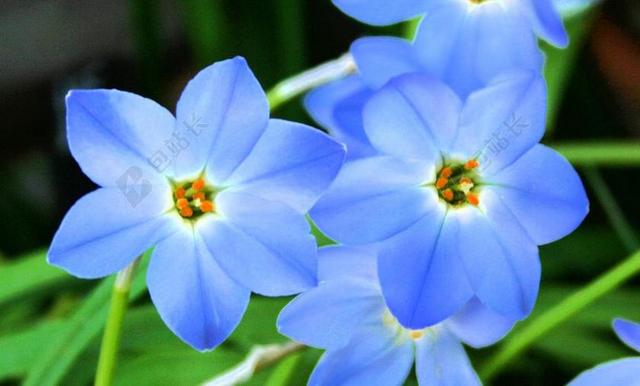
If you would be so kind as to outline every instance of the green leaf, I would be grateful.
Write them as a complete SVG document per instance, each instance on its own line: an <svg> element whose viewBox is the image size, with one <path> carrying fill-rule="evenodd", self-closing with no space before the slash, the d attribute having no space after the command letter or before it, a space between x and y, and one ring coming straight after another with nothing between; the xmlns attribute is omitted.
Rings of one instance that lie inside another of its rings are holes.
<svg viewBox="0 0 640 386"><path fill-rule="evenodd" d="M248 352L255 345L278 343L286 341L286 338L279 334L276 328L276 323L277 317L280 311L290 300L290 298L270 298L257 296L253 296L248 308L240 324L230 338L231 342L237 344Z"/></svg>
<svg viewBox="0 0 640 386"><path fill-rule="evenodd" d="M283 360L274 368L264 386L287 386L294 375L297 368L297 365L301 358L304 353L298 352L288 357Z"/></svg>
<svg viewBox="0 0 640 386"><path fill-rule="evenodd" d="M12 377L21 377L25 375L31 367L34 358L42 351L43 343L50 341L51 337L58 335L64 328L64 323L61 321L46 321L38 324L24 331L1 337L0 338L0 380Z"/></svg>
<svg viewBox="0 0 640 386"><path fill-rule="evenodd" d="M125 362L121 360L121 365L116 371L115 385L152 385L156 386L197 385L228 369L243 359L243 354L220 347L211 352L201 353L193 350L171 353L150 353Z"/></svg>
<svg viewBox="0 0 640 386"><path fill-rule="evenodd" d="M12 263L0 265L0 307L18 299L23 300L25 297L34 295L45 296L49 294L51 289L63 283L68 283L74 280L72 277L62 270L46 263L46 251L41 250L26 255L17 259Z"/></svg>
<svg viewBox="0 0 640 386"><path fill-rule="evenodd" d="M25 386L53 386L59 384L77 359L99 335L105 324L114 277L102 281L81 304L78 308L64 324L64 328L57 336L50 338L40 354L34 358L34 363L24 383ZM150 251L145 254L131 291L131 299L135 299L141 296L146 290L145 273Z"/></svg>

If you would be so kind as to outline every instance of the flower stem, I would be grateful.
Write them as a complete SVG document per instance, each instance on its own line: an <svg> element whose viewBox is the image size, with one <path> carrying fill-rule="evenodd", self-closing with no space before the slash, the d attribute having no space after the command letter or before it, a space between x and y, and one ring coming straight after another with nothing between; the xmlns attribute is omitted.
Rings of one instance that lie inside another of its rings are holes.
<svg viewBox="0 0 640 386"><path fill-rule="evenodd" d="M120 341L124 316L128 305L129 295L133 278L140 259L136 259L134 262L118 273L113 286L111 302L109 313L102 341L95 381L95 386L109 386L113 384L114 372L116 364L118 349Z"/></svg>
<svg viewBox="0 0 640 386"><path fill-rule="evenodd" d="M532 320L514 334L500 347L495 356L488 361L481 372L481 376L486 383L499 372L513 359L539 338L571 317L608 293L614 290L636 274L640 273L640 249L621 263L602 275L594 281L584 287Z"/></svg>
<svg viewBox="0 0 640 386"><path fill-rule="evenodd" d="M288 101L305 92L326 83L343 77L356 71L356 67L351 55L347 53L338 58L315 67L279 82L267 94L270 105L272 111Z"/></svg>

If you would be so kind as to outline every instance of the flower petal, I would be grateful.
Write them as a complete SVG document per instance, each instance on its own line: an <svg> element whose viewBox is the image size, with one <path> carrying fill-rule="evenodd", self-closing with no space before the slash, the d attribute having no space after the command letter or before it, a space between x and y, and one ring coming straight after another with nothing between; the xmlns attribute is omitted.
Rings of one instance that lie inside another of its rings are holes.
<svg viewBox="0 0 640 386"><path fill-rule="evenodd" d="M196 224L196 229L201 235L210 252L225 272L240 284L260 294L270 296L284 296L298 293L316 285L317 259L315 239L310 233L310 228L304 217L285 205L269 201L244 193L225 191L218 195L215 203L219 216L207 216Z"/></svg>
<svg viewBox="0 0 640 386"><path fill-rule="evenodd" d="M185 128L193 139L187 148L180 152L173 163L175 175L181 178L198 174L207 166L207 176L217 185L221 185L249 153L266 128L269 116L269 106L264 92L243 58L238 57L216 63L199 72L186 86L177 104L177 120L179 125Z"/></svg>
<svg viewBox="0 0 640 386"><path fill-rule="evenodd" d="M467 100L463 109L457 138L452 151L463 155L467 158L476 158L480 164L480 172L486 176L490 176L511 164L541 140L545 130L546 100L546 87L544 81L538 74L524 71L507 74L494 80L491 85L472 94Z"/></svg>
<svg viewBox="0 0 640 386"><path fill-rule="evenodd" d="M319 286L305 292L298 296L283 309L279 316L277 324L279 332L293 339L318 348L329 349L338 349L344 347L362 326L368 324L382 323L382 316L386 308L378 288L370 285L367 281L345 278L340 278L323 282Z"/></svg>
<svg viewBox="0 0 640 386"><path fill-rule="evenodd" d="M176 123L171 113L153 101L131 93L114 90L71 90L67 96L66 105L67 134L70 150L85 174L97 184L104 187L112 187L121 185L121 181L129 174L143 175L151 184L162 183L164 177L149 163L156 153L164 148L164 141L170 138Z"/></svg>
<svg viewBox="0 0 640 386"><path fill-rule="evenodd" d="M334 4L344 12L350 16L355 18L362 22L373 25L387 25L397 23L419 15L424 12L426 0L395 0L391 6L388 0L333 0Z"/></svg>
<svg viewBox="0 0 640 386"><path fill-rule="evenodd" d="M153 253L147 275L149 291L153 302L165 323L181 339L199 351L212 349L222 343L231 333L241 320L249 301L250 291L236 283L224 273L207 250L198 234L187 229L176 232L170 237L159 243Z"/></svg>
<svg viewBox="0 0 640 386"><path fill-rule="evenodd" d="M370 327L363 327L352 339L347 346L340 349L327 351L322 357L313 372L309 380L309 386L323 386L327 385L346 386L401 386L409 374L414 358L412 341L407 339L397 341L391 331L383 326Z"/></svg>
<svg viewBox="0 0 640 386"><path fill-rule="evenodd" d="M327 129L332 136L347 146L347 158L353 159L370 156L376 153L365 134L362 122L362 111L372 92L364 83L360 75L352 75L317 88L308 93L304 100L305 107L314 120Z"/></svg>
<svg viewBox="0 0 640 386"><path fill-rule="evenodd" d="M450 332L443 328L431 332L427 332L423 338L417 341L416 346L416 371L419 384L423 385L442 386L480 386L481 383L470 362L461 343Z"/></svg>
<svg viewBox="0 0 640 386"><path fill-rule="evenodd" d="M589 211L589 204L584 187L578 175L569 162L553 150L542 145L536 145L510 166L490 178L491 185L486 188L493 191L502 201L496 205L506 205L534 241L539 245L546 244L566 236L578 227Z"/></svg>
<svg viewBox="0 0 640 386"><path fill-rule="evenodd" d="M397 76L408 73L421 71L422 68L417 55L411 44L405 39L394 37L365 37L354 41L351 46L350 51L356 63L359 73L370 88L376 89L385 85L388 81Z"/></svg>
<svg viewBox="0 0 640 386"><path fill-rule="evenodd" d="M347 163L329 190L311 211L311 216L318 227L331 238L346 244L362 244L384 240L403 230L423 216L434 203L434 193L418 186L430 173L429 168L421 162L408 163L389 157L372 157Z"/></svg>
<svg viewBox="0 0 640 386"><path fill-rule="evenodd" d="M525 14L531 22L536 33L543 39L559 48L566 48L569 43L569 37L565 29L559 12L555 9L553 0L525 0L521 3L521 7L525 12Z"/></svg>
<svg viewBox="0 0 640 386"><path fill-rule="evenodd" d="M542 69L543 56L539 49L529 22L510 7L505 6L500 2L492 1L481 4L472 4L468 1L439 1L430 6L427 15L421 23L414 43L421 56L421 60L426 71L449 84L460 96L465 97L474 90L487 84L495 77L510 70L519 69L526 69L538 72Z"/></svg>
<svg viewBox="0 0 640 386"><path fill-rule="evenodd" d="M488 307L510 319L522 319L529 315L534 306L538 293L541 270L537 247L507 208L493 203L497 198L489 192L483 191L480 200L482 212L476 208L472 208L456 211L455 217L460 229L458 244L459 252L464 264L471 284L478 299Z"/></svg>
<svg viewBox="0 0 640 386"><path fill-rule="evenodd" d="M305 214L333 181L341 168L345 154L345 147L320 131L304 125L281 120L271 119L267 130L255 145L251 152L228 179L226 184L240 190L257 195L271 201L281 202L295 209L301 213Z"/></svg>
<svg viewBox="0 0 640 386"><path fill-rule="evenodd" d="M472 297L473 293L460 258L457 252L458 236L457 223L449 221L441 205L437 205L413 225L403 232L381 244L378 259L378 273L385 300L390 310L403 326L413 329L419 329L436 324L458 312Z"/></svg>
<svg viewBox="0 0 640 386"><path fill-rule="evenodd" d="M441 152L447 150L457 132L458 120L462 104L456 94L444 84L437 80L421 74L408 74L392 80L371 98L364 108L363 117L365 130L371 142L378 150L404 159L411 158L423 159L434 163L441 158Z"/></svg>
<svg viewBox="0 0 640 386"><path fill-rule="evenodd" d="M377 274L377 256L375 247L369 246L348 247L346 246L331 246L320 248L318 255L318 281L324 281L343 279L361 279L379 288Z"/></svg>
<svg viewBox="0 0 640 386"><path fill-rule="evenodd" d="M446 321L447 327L461 340L467 344L475 348L479 348L491 345L500 340L513 328L515 321L508 319L485 306L476 297L466 305L462 311Z"/></svg>
<svg viewBox="0 0 640 386"><path fill-rule="evenodd" d="M628 358L614 361L602 364L584 372L566 386L618 386L622 385L629 386L640 386L640 379L637 377L640 372L640 358Z"/></svg>
<svg viewBox="0 0 640 386"><path fill-rule="evenodd" d="M122 269L152 246L176 229L176 220L173 216L164 214L171 206L170 193L151 190L135 208L120 190L113 188L101 188L80 198L67 213L53 239L47 258L50 264L61 267L73 275L82 278L96 278L106 276Z"/></svg>
<svg viewBox="0 0 640 386"><path fill-rule="evenodd" d="M619 338L627 345L635 350L640 352L640 324L632 322L622 319L616 319L614 322L614 329Z"/></svg>

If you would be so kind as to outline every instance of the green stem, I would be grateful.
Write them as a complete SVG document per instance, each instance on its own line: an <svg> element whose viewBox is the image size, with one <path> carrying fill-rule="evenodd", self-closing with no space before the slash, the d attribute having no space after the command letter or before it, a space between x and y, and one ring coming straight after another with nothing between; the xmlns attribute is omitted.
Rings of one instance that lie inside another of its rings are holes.
<svg viewBox="0 0 640 386"><path fill-rule="evenodd" d="M576 166L640 166L640 142L634 142L628 141L626 142L572 143L554 144L549 145L565 156L570 162Z"/></svg>
<svg viewBox="0 0 640 386"><path fill-rule="evenodd" d="M346 54L334 60L325 63L279 82L267 94L270 105L272 111L288 101L309 90L331 81L339 79L351 73L355 72L356 68L352 58L349 54Z"/></svg>
<svg viewBox="0 0 640 386"><path fill-rule="evenodd" d="M127 308L132 281L139 261L137 258L133 263L118 273L113 287L110 307L102 342L95 381L95 386L109 386L113 384L115 365L116 367L118 349L122 331L122 325Z"/></svg>
<svg viewBox="0 0 640 386"><path fill-rule="evenodd" d="M499 372L513 359L545 334L608 293L619 287L626 281L640 272L640 249L622 262L583 288L579 290L526 324L501 345L496 354L483 368L480 374L486 383Z"/></svg>

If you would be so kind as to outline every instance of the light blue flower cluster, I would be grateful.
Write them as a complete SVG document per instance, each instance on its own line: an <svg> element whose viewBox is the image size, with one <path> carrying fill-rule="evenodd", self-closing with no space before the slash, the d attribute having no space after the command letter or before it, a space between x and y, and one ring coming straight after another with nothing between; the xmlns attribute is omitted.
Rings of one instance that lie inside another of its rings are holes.
<svg viewBox="0 0 640 386"><path fill-rule="evenodd" d="M600 365L583 373L570 383L568 386L640 386L640 357L633 357L613 361ZM640 324L621 319L616 319L613 324L614 329L619 338L627 345L636 351L640 352Z"/></svg>
<svg viewBox="0 0 640 386"><path fill-rule="evenodd" d="M85 172L100 188L80 199L66 215L49 251L48 261L82 278L99 278L123 269L149 248L153 248L147 281L152 300L171 331L198 350L212 349L226 339L240 322L252 292L268 296L300 294L281 314L277 325L283 334L327 351L310 378L310 385L401 385L414 364L421 385L480 385L461 343L480 348L501 339L515 323L529 315L537 299L541 270L537 246L558 240L576 229L588 212L588 201L578 174L562 156L539 143L545 131L546 87L541 75L542 56L536 44L536 34L560 46L567 44L567 35L550 1L518 0L335 0L336 4L351 15L374 24L388 24L426 13L414 42L389 37L363 38L350 48L359 72L313 91L306 99L307 109L337 140L301 124L271 119L263 90L241 57L218 63L203 70L188 84L178 102L176 117L148 99L115 90L74 90L67 96L67 131L72 154ZM318 251L305 215L340 245Z"/></svg>

